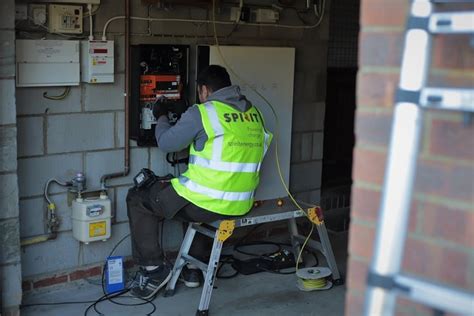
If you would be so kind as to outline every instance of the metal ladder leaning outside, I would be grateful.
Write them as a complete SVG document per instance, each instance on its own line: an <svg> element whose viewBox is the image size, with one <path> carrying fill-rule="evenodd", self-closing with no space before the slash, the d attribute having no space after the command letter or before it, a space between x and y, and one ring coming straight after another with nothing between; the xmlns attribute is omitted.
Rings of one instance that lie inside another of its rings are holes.
<svg viewBox="0 0 474 316"><path fill-rule="evenodd" d="M411 9L406 31L399 86L396 97L396 102L382 198L374 254L367 280L367 288L364 314L368 316L393 316L397 294L430 307L437 311L445 311L470 316L474 311L474 295L462 290L456 289L402 274L400 270L407 230L412 192L415 176L424 109L434 109L460 111L470 118L474 109L474 89L433 88L426 86L427 77L430 66L431 36L437 34L459 34L474 33L474 12L433 13L433 3L428 0L414 0L411 5Z"/></svg>

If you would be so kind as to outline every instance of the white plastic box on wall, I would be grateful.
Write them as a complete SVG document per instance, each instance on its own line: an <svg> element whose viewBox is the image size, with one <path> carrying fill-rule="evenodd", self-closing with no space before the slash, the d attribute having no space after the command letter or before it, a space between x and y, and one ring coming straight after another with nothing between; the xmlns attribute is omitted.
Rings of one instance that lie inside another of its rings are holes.
<svg viewBox="0 0 474 316"><path fill-rule="evenodd" d="M16 87L23 87L48 86L72 86L79 85L80 80L79 47L79 41L61 40L16 40Z"/></svg>
<svg viewBox="0 0 474 316"><path fill-rule="evenodd" d="M81 41L81 81L89 83L114 83L114 41Z"/></svg>

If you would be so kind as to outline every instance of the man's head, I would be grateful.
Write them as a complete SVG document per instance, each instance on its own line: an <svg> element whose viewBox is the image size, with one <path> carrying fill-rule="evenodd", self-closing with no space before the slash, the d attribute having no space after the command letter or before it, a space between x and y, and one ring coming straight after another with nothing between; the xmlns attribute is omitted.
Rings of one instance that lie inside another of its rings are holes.
<svg viewBox="0 0 474 316"><path fill-rule="evenodd" d="M208 97L214 92L218 90L231 85L230 77L228 73L224 67L217 65L211 65L206 68L200 72L197 78L197 87L198 91L199 99L201 103L206 102Z"/></svg>

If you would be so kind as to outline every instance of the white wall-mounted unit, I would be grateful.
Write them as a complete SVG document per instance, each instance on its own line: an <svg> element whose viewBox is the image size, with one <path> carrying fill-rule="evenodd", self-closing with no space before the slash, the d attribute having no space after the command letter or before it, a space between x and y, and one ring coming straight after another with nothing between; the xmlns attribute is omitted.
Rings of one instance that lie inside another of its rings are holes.
<svg viewBox="0 0 474 316"><path fill-rule="evenodd" d="M240 85L242 93L254 104L259 108L265 119L266 126L273 134L278 136L277 140L274 139L264 160L261 171L260 183L255 196L256 200L265 200L287 196L279 177L275 155L275 144L278 140L278 148L279 159L282 175L287 185L289 185L293 102L295 49L287 47L256 47L234 46L219 46L225 61L224 62L216 46L211 46L209 50L209 63L222 65L226 67L230 66L236 73L238 77L228 68L232 83ZM275 117L270 108L262 98L252 90L255 89L264 96L274 108L279 120L279 124L276 123Z"/></svg>
<svg viewBox="0 0 474 316"><path fill-rule="evenodd" d="M79 85L80 80L79 47L79 41L59 40L16 40L16 83L17 87L50 86L72 86Z"/></svg>
<svg viewBox="0 0 474 316"><path fill-rule="evenodd" d="M114 41L81 41L81 81L89 83L114 83Z"/></svg>
<svg viewBox="0 0 474 316"><path fill-rule="evenodd" d="M64 33L81 34L83 31L83 7L80 5L64 5L50 4L48 7L48 20L49 32L54 33Z"/></svg>

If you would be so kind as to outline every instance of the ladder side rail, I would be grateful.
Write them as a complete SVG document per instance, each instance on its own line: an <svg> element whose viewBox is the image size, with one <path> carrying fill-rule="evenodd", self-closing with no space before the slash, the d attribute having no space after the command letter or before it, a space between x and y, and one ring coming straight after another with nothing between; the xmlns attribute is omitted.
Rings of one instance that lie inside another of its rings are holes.
<svg viewBox="0 0 474 316"><path fill-rule="evenodd" d="M368 287L366 292L365 315L393 315L396 301L396 294L392 291L393 279L400 271L407 230L412 190L415 176L420 137L422 126L422 111L417 103L418 98L413 98L409 95L419 95L420 90L425 86L428 70L430 63L431 39L427 29L427 23L417 23L429 18L432 12L432 4L427 0L413 0L405 39L399 87L392 126L391 137L378 222L374 253L368 279Z"/></svg>

